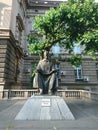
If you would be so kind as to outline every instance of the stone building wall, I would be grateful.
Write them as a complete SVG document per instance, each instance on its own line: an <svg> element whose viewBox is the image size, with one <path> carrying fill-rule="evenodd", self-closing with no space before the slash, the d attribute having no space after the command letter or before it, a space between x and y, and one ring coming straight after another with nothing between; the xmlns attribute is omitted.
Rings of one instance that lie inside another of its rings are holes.
<svg viewBox="0 0 98 130"><path fill-rule="evenodd" d="M61 75L61 81L64 82L74 82L75 80L74 74L74 70L71 64L67 62L62 62L60 63Z"/></svg>
<svg viewBox="0 0 98 130"><path fill-rule="evenodd" d="M83 75L88 76L89 77L89 81L90 83L94 83L98 82L96 70L96 63L98 62L90 59L84 59L83 66Z"/></svg>
<svg viewBox="0 0 98 130"><path fill-rule="evenodd" d="M25 40L25 30L24 26L25 22L25 17L24 19L26 8L26 4L24 0L19 1L17 0L0 0L0 90L5 89L17 88L21 88L21 82L22 74L21 76L22 71L21 71L23 56Z"/></svg>
<svg viewBox="0 0 98 130"><path fill-rule="evenodd" d="M4 36L4 33L2 37L0 34L0 89L2 89L6 88L4 89L8 88L6 89L15 88L12 86L16 84L14 83L18 83L20 79L21 78L17 78L20 77L20 68L19 70L20 66L21 56L21 52L17 46L16 45L15 40L10 30L5 30L5 31L3 30L5 34Z"/></svg>
<svg viewBox="0 0 98 130"><path fill-rule="evenodd" d="M33 87L33 78L32 80L33 76L32 78L32 73L35 68L35 63L37 66L38 60L39 62L39 57L34 55L33 56L25 57L24 58L24 59L22 63L22 80L21 78L22 86L20 86L24 89L32 89Z"/></svg>
<svg viewBox="0 0 98 130"><path fill-rule="evenodd" d="M5 85L6 83L5 88L7 88L7 83L8 85L9 83L8 87L9 85L11 88L11 86L14 82L15 78L14 80L15 74L15 61L14 63L15 55L14 48L9 41L6 41L7 46L6 51L5 64L5 71L4 76L5 80L4 78L5 82Z"/></svg>
<svg viewBox="0 0 98 130"><path fill-rule="evenodd" d="M78 79L75 78L75 69L70 63L66 62L61 62L60 64L61 76L61 80L59 84L60 84L61 88L76 89L86 89L88 88L92 90L96 90L94 89L98 90L98 80L97 76L98 77L97 75L96 64L98 64L98 61L97 60L93 60L88 56L87 56L83 58L81 66L82 66L82 77ZM62 73L63 71L63 75Z"/></svg>
<svg viewBox="0 0 98 130"><path fill-rule="evenodd" d="M4 76L5 66L5 62L6 52L7 44L6 46L5 41L2 40L0 43L0 90L2 90L4 85Z"/></svg>
<svg viewBox="0 0 98 130"><path fill-rule="evenodd" d="M14 49L8 40L0 40L0 81L3 81L4 86L2 87L4 88L8 88L9 86L12 87L10 86L14 83L14 79L15 75L14 77L15 71L15 62L14 64L15 55L13 49ZM2 82L0 82L1 87L2 86Z"/></svg>

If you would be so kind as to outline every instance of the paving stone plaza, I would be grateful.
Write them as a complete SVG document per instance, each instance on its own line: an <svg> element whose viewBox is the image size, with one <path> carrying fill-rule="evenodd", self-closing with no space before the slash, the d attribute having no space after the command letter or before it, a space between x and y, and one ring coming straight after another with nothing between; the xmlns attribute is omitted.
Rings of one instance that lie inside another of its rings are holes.
<svg viewBox="0 0 98 130"><path fill-rule="evenodd" d="M71 111L75 118L75 120L15 120L16 115L17 115L26 102L28 100L21 100L14 99L16 100L12 100L8 99L10 100L0 100L0 130L98 130L98 101L91 100L87 100L83 99L84 100L76 99L70 99L66 101L66 103Z"/></svg>

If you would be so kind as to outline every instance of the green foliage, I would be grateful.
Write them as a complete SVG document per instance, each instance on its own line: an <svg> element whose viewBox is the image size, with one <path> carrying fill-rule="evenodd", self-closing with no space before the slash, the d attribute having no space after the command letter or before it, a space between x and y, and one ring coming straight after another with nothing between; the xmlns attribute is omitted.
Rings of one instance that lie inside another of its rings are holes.
<svg viewBox="0 0 98 130"><path fill-rule="evenodd" d="M81 61L82 58L81 55L77 54L73 54L71 58L66 61L70 62L73 66L73 67L77 67L82 63L82 59Z"/></svg>
<svg viewBox="0 0 98 130"><path fill-rule="evenodd" d="M82 65L82 56L79 54L73 54L72 57L68 58L64 58L63 56L63 59L61 55L59 55L57 59L58 61L69 62L74 66L72 67L78 67L81 63Z"/></svg>
<svg viewBox="0 0 98 130"><path fill-rule="evenodd" d="M87 45L86 46L84 50L84 53L87 54L91 55L94 59L95 57L95 53L98 52L98 30L97 29L93 31L92 32L92 33L89 31L82 36L81 45ZM85 44L85 43L86 43L87 44Z"/></svg>
<svg viewBox="0 0 98 130"><path fill-rule="evenodd" d="M36 72L36 68L38 63L35 63L34 65L33 63L32 70L31 76L34 77Z"/></svg>
<svg viewBox="0 0 98 130"><path fill-rule="evenodd" d="M40 54L42 51L50 49L53 46L57 43L59 43L59 45L63 47L67 50L67 48L70 52L73 50L74 46L74 41L78 43L82 46L86 46L85 47L83 54L88 54L92 56L93 55L98 51L98 8L98 3L95 3L94 0L68 0L68 2L60 4L56 9L52 8L43 16L39 16L35 17L35 23L34 25L35 31L39 32L37 33L39 34L35 36L33 35L28 36L29 45L29 49L31 53L35 53ZM42 35L44 39L44 40L40 37L38 35ZM76 57L77 59L77 56L75 56L74 61Z"/></svg>
<svg viewBox="0 0 98 130"><path fill-rule="evenodd" d="M6 129L7 130L14 129L14 126L13 125L9 125Z"/></svg>
<svg viewBox="0 0 98 130"><path fill-rule="evenodd" d="M30 51L31 55L32 53L35 54L40 54L43 50L44 43L39 39L39 37L31 35L29 35L27 39L29 43L28 47Z"/></svg>

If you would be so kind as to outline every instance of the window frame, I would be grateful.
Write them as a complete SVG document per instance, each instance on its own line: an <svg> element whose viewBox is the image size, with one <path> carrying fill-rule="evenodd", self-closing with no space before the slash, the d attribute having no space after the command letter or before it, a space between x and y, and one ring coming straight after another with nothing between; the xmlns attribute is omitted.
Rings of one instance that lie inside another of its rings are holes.
<svg viewBox="0 0 98 130"><path fill-rule="evenodd" d="M83 79L82 68L81 64L80 66L75 68L74 70L75 78L76 80L81 79Z"/></svg>

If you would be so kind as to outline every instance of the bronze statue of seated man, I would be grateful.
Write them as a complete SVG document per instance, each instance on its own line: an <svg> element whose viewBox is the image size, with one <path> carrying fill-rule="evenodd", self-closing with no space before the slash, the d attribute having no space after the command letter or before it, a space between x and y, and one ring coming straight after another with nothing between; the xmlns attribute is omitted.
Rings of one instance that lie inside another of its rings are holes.
<svg viewBox="0 0 98 130"><path fill-rule="evenodd" d="M39 62L37 66L37 70L34 78L33 85L34 88L38 88L40 89L40 93L43 94L55 94L57 86L56 85L56 80L57 82L56 76L57 68L56 70L54 64L49 61L48 56L48 51L45 51L44 54L44 58L41 60Z"/></svg>

